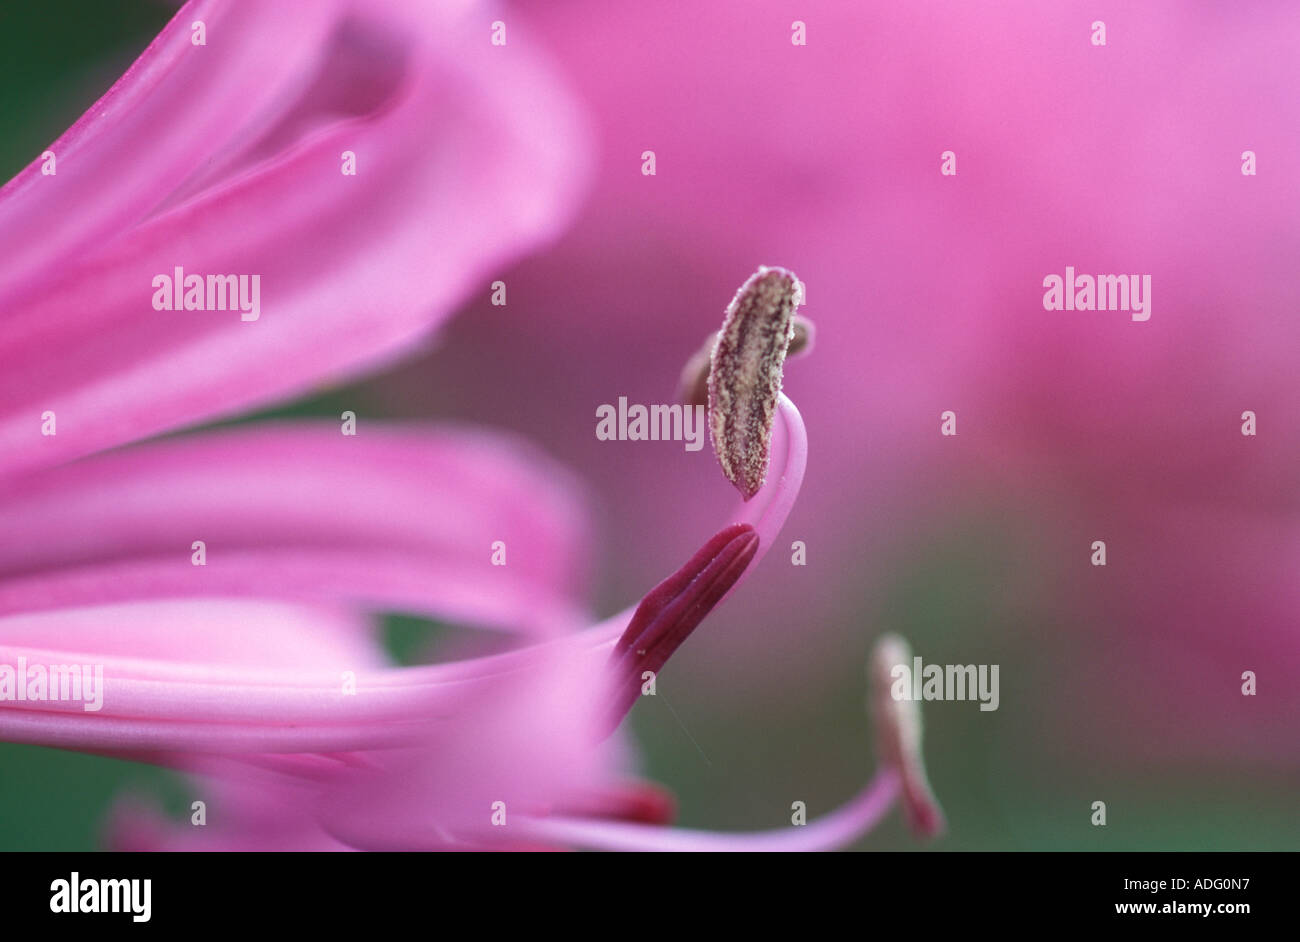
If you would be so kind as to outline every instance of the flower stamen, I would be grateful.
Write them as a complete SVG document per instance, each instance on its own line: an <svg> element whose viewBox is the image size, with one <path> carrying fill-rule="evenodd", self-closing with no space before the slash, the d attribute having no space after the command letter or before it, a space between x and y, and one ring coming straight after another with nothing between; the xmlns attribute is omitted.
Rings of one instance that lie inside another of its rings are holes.
<svg viewBox="0 0 1300 942"><path fill-rule="evenodd" d="M718 532L680 569L659 584L645 596L613 650L609 662L614 684L606 728L612 732L635 703L641 692L645 671L656 675L675 651L739 579L758 551L759 537L752 525L734 524Z"/></svg>
<svg viewBox="0 0 1300 942"><path fill-rule="evenodd" d="M804 295L802 285L792 272L782 268L762 267L743 284L729 305L712 353L708 385L710 430L713 447L726 477L736 486L746 501L761 490L768 467L772 428L781 391L783 365L794 331L793 316Z"/></svg>
<svg viewBox="0 0 1300 942"><path fill-rule="evenodd" d="M708 405L708 383L713 349L717 342L718 332L713 332L687 362L681 373L677 398L685 405ZM786 354L787 361L812 352L816 334L814 322L802 315L795 312L792 318L793 331Z"/></svg>
<svg viewBox="0 0 1300 942"><path fill-rule="evenodd" d="M899 772L905 816L912 831L922 837L934 837L944 830L944 816L928 781L921 749L922 723L920 710L915 701L894 698L891 688L894 667L911 663L910 649L904 640L896 635L886 635L877 642L870 662L872 713L875 719L877 751L882 764L895 767Z"/></svg>

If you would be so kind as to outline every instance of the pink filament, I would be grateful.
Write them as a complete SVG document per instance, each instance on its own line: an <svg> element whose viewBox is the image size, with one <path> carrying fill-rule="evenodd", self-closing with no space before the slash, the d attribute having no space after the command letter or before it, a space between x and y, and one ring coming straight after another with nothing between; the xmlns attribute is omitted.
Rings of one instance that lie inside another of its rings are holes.
<svg viewBox="0 0 1300 942"><path fill-rule="evenodd" d="M729 833L657 827L648 825L567 818L528 819L527 828L532 836L566 845L598 850L621 851L694 852L800 852L834 850L848 845L873 828L885 815L899 794L899 776L893 768L881 768L868 786L841 808L809 824L757 832Z"/></svg>

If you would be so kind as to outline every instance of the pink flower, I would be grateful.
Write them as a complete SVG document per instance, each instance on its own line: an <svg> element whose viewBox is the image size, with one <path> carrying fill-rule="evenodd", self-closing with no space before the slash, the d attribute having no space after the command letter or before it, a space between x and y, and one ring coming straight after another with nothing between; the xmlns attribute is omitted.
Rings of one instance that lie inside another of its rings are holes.
<svg viewBox="0 0 1300 942"><path fill-rule="evenodd" d="M401 609L544 637L571 630L579 610L582 533L567 476L518 444L478 433L363 426L356 440L324 427L279 426L217 433L153 444L50 469L50 465L182 425L265 404L392 357L426 335L485 274L558 230L582 176L582 128L546 66L525 50L506 59L470 49L465 33L476 25L441 5L322 3L298 11L272 3L196 3L187 5L115 87L55 144L56 173L44 156L0 192L0 299L7 316L0 330L0 476L8 541L0 565L0 638L7 662L51 666L84 662L104 671L99 703L6 699L0 722L6 739L121 754L188 767L195 756L287 749L290 769L331 761L304 753L310 742L380 747L437 717L428 713L445 690L387 674L369 622L352 611ZM179 266L204 273L253 272L265 289L257 316L150 309L154 278ZM328 708L342 693L342 670L412 683L410 689L378 690L351 719ZM515 557L505 570L482 567L487 536L509 542ZM207 46L191 44L191 22L206 25ZM340 159L356 158L357 175L340 173Z"/></svg>
<svg viewBox="0 0 1300 942"><path fill-rule="evenodd" d="M495 656L414 668L386 668L359 621L329 608L302 609L306 600L397 605L531 630L526 604L514 617L484 592L414 591L404 575L425 558L433 569L482 556L490 534L508 532L515 552L539 554L564 541L571 513L545 465L454 436L441 451L434 438L377 430L340 448L331 429L259 429L213 434L198 447L184 439L140 447L55 470L12 502L19 519L45 520L48 568L19 580L14 599L43 585L113 585L92 607L7 615L0 660L38 664L94 663L104 668L100 707L88 713L79 702L40 701L0 712L4 739L105 752L156 762L225 782L210 789L236 825L217 828L203 846L485 847L556 843L609 847L762 849L836 846L853 839L886 811L915 750L885 749L880 774L863 795L823 822L759 836L671 833L650 825L601 823L600 814L633 814L617 774L619 744L598 744L611 705L621 716L635 701L643 666L655 671L773 542L803 480L806 446L798 411L782 395L772 437L773 463L764 486L688 564L641 603L590 628ZM149 564L180 532L218 526L220 537L209 544L216 586L184 559ZM137 809L119 821L116 839L124 846L190 846L185 831L171 838ZM76 526L112 539L115 561L68 561L67 531ZM492 574L525 598L553 580L525 565ZM434 507L435 522L406 516L383 519L376 510L412 507L443 493L458 503ZM235 458L236 480L218 481L203 471L217 453ZM519 826L494 833L490 811L498 804ZM354 494L361 480L383 481L383 492ZM229 597L294 598L295 606ZM291 470L288 455L309 455L310 463ZM69 509L55 513L51 494L61 494ZM386 554L378 564L360 558L362 552ZM239 540L256 535L264 544L250 549ZM274 794L292 811L277 813ZM135 595L148 601L104 603ZM102 495L106 479L123 483ZM470 468L480 479L466 487Z"/></svg>
<svg viewBox="0 0 1300 942"><path fill-rule="evenodd" d="M101 449L299 392L310 383L371 365L407 347L495 264L557 229L576 177L574 120L536 61L463 52L465 23L421 5L317 5L301 17L280 6L189 4L122 81L53 147L61 169L49 179L34 166L0 193L0 236L16 261L0 275L0 295L15 314L0 337L0 355L21 366L6 376L4 511L13 541L0 554L0 659L53 672L57 665L94 666L95 698L39 695L15 674L25 694L0 711L0 733L6 740L85 750L167 765L196 776L215 817L211 832L172 831L140 805L124 807L112 830L121 847L459 847L749 845L746 837L666 836L661 826L670 805L626 779L627 743L607 733L636 700L644 668L655 672L772 544L800 489L807 449L801 418L779 387L790 313L758 353L774 372L765 388L730 378L731 400L713 414L746 416L718 453L738 459L745 502L687 564L635 607L581 631L582 518L566 475L524 447L487 434L363 425L355 437L330 426L276 425L211 432L92 455ZM361 612L398 609L511 632L522 644L502 654L402 669L386 664ZM266 291L248 318L144 307L148 287L178 269L256 273ZM854 838L887 811L910 759L894 751L864 795L822 822L759 839L759 846L834 846ZM21 227L39 214L53 221L38 243ZM208 46L189 43L190 21L204 20ZM360 162L355 178L338 173L345 150ZM510 565L488 562L499 545Z"/></svg>

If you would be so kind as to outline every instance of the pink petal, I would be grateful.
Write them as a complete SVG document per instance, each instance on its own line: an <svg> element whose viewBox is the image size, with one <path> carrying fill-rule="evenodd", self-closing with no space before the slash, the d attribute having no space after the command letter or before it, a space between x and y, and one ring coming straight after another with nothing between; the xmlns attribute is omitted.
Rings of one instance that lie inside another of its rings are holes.
<svg viewBox="0 0 1300 942"><path fill-rule="evenodd" d="M3 505L6 539L0 546L0 615L146 599L232 597L357 604L380 610L403 611L479 625L557 634L579 623L585 538L581 507L567 474L521 443L477 433L367 424L363 420L355 437L344 436L337 425L272 425L223 431L147 445L105 455L14 482ZM205 543L206 566L192 565L194 541ZM494 543L503 544L505 565L493 565Z"/></svg>
<svg viewBox="0 0 1300 942"><path fill-rule="evenodd" d="M449 723L456 724L471 705L508 704L520 686L561 668L566 685L560 692L569 710L591 727L605 678L603 649L589 633L469 661L399 668L386 666L373 640L350 623L318 610L297 614L281 605L209 600L165 603L153 602L0 619L0 665L10 665L18 678L38 665L54 678L57 666L90 667L95 691L83 686L79 695L21 699L10 691L0 709L0 740L110 753L140 760L175 764L162 754L235 754L341 753L422 745ZM275 773L314 778L314 771L301 765L308 757L260 756ZM229 650L257 632L281 637L279 641L250 643L247 657L230 657Z"/></svg>
<svg viewBox="0 0 1300 942"><path fill-rule="evenodd" d="M191 665L197 674L222 677L259 676L263 683L284 679L287 667L296 672L323 672L348 663L360 669L379 669L387 664L375 639L372 619L328 608L236 600L179 600L98 607L0 618L0 649L6 652L0 663L14 663L10 652L20 648L49 650L67 661L131 664L157 662Z"/></svg>
<svg viewBox="0 0 1300 942"><path fill-rule="evenodd" d="M298 9L259 1L224 5L214 0L198 0L179 11L122 78L48 149L56 153L57 174L43 176L39 158L0 190L0 256L6 260L0 275L0 294L8 296L24 285L46 288L62 263L141 222L218 149L246 137L248 128L270 119L303 91L304 78L319 68L322 50L342 15L341 3L327 0ZM212 36L204 48L191 45L191 23L202 19Z"/></svg>
<svg viewBox="0 0 1300 942"><path fill-rule="evenodd" d="M530 669L514 675L509 685L493 689L477 687L462 694L456 721L435 726L419 749L374 755L375 768L335 778L320 794L318 814L326 829L337 838L362 849L420 849L451 845L473 848L530 841L521 826L525 815L541 813L608 783L620 759L618 747L597 747L597 714L589 708L603 681L601 659L558 653L537 658ZM493 805L502 801L506 815L504 827L492 825Z"/></svg>
<svg viewBox="0 0 1300 942"><path fill-rule="evenodd" d="M557 231L582 179L581 128L550 73L525 47L493 48L481 21L452 20L441 4L361 5L334 23L330 40L302 49L299 12L239 3L210 23L208 47L190 47L187 30L172 25L117 87L67 135L68 155L56 176L41 178L35 165L0 196L0 246L29 245L56 210L60 219L89 205L85 222L56 222L48 256L29 246L20 267L7 250L0 274L0 363L0 450L6 470L46 464L303 392L319 381L375 367L431 331L471 289L486 291L510 259ZM244 323L238 311L154 311L152 279L180 265L190 274L259 274L261 317ZM228 45L245 42L247 32L258 36L250 57L283 43L293 54L293 73L314 76L304 88L289 89L287 74L272 91L249 97L249 68L234 68ZM133 161L121 205L103 195L117 192L122 161ZM41 435L41 415L48 410L57 415L57 435ZM344 150L357 154L357 176L339 173ZM313 3L304 37L324 32ZM255 112L242 124L228 115L251 101ZM152 130L182 125L155 148ZM220 129L206 138L197 134L204 120ZM215 179L204 161L225 169Z"/></svg>

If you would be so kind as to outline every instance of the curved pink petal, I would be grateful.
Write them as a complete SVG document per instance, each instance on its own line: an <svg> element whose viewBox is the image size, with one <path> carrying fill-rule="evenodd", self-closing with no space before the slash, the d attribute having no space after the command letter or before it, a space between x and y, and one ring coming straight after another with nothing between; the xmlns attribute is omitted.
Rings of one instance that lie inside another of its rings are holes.
<svg viewBox="0 0 1300 942"><path fill-rule="evenodd" d="M353 604L493 627L557 634L579 623L586 558L584 518L568 474L519 441L464 431L361 423L355 436L344 436L337 424L291 424L248 427L168 440L95 457L13 482L0 508L7 538L0 546L0 615L149 599L231 597ZM202 540L206 565L194 565L194 542Z"/></svg>
<svg viewBox="0 0 1300 942"><path fill-rule="evenodd" d="M232 600L201 600L128 604L0 618L0 662L19 678L37 666L51 679L60 667L78 667L82 682L55 698L53 683L42 698L15 696L13 675L0 682L0 739L152 759L164 750L203 752L307 751L312 746L323 752L412 741L408 730L435 719L427 694L444 690L388 666L369 620L324 608ZM345 671L356 677L357 694L345 694ZM391 689L397 681L406 681L404 690Z"/></svg>
<svg viewBox="0 0 1300 942"><path fill-rule="evenodd" d="M138 796L129 796L116 810L107 836L113 850L342 850L354 848L453 849L514 849L539 843L521 830L523 814L573 805L581 795L607 796L626 763L617 740L593 749L581 691L588 689L593 676L568 659L542 658L506 686L459 696L455 717L424 731L417 747L347 754L249 755L164 754L139 756L188 773L190 797L204 800L210 808L208 826L201 829L170 821ZM504 824L492 825L493 804L504 801Z"/></svg>
<svg viewBox="0 0 1300 942"><path fill-rule="evenodd" d="M380 669L388 664L377 643L374 622L370 618L337 609L280 603L201 599L115 605L0 618L0 649L7 652L1 663L12 663L11 652L17 649L42 649L63 660L137 666L148 677L146 665L170 663L172 673L187 665L200 676L249 677L265 683L284 678L285 671L324 673L346 663L361 669Z"/></svg>
<svg viewBox="0 0 1300 942"><path fill-rule="evenodd" d="M558 230L583 178L581 124L549 71L526 47L495 48L478 18L457 18L441 4L402 3L313 8L300 39L299 10L243 3L214 8L205 48L189 45L187 7L112 92L67 135L68 157L55 176L41 178L35 165L0 196L0 245L24 244L22 267L5 254L0 274L0 363L0 469L11 471L55 462L302 392L316 382L376 366L426 334L475 287L485 291L509 259ZM258 319L243 320L239 310L155 310L153 279L180 266L189 274L259 276ZM248 32L257 34L256 50L285 43L301 83L283 75L275 88L250 97L248 68L234 68L227 45L244 42ZM51 212L74 213L87 186L96 192L86 223L59 223L47 256L31 245ZM217 117L250 103L255 110L230 133L201 134L190 104ZM120 161L136 161L122 204L104 203L117 187ZM150 127L181 121L182 131L155 150ZM344 151L356 154L357 175L341 174ZM42 414L55 412L57 434L42 435ZM324 10L338 10L333 23L317 22Z"/></svg>
<svg viewBox="0 0 1300 942"><path fill-rule="evenodd" d="M363 849L422 849L456 846L466 849L523 844L532 840L520 826L524 815L543 813L610 781L621 758L619 747L596 746L598 715L590 709L591 698L601 690L603 658L557 650L535 657L529 670L514 674L506 687L476 687L461 694L457 722L435 725L418 749L373 754L374 767L333 776L319 795L317 813L326 831L349 845Z"/></svg>
<svg viewBox="0 0 1300 942"><path fill-rule="evenodd" d="M140 223L218 149L243 138L305 91L304 82L319 66L321 53L342 16L345 4L328 0L297 8L258 0L233 5L216 0L196 0L180 10L133 65L73 126L48 147L58 161L55 175L42 174L43 159L36 160L0 190L0 255L6 262L0 273L0 296L10 297L24 286L44 287L57 278L57 266ZM198 48L191 43L191 23L203 20L212 41Z"/></svg>
<svg viewBox="0 0 1300 942"><path fill-rule="evenodd" d="M606 652L597 633L589 632L491 657L414 667L388 667L370 635L344 625L342 638L337 617L315 609L298 614L287 606L224 600L195 600L184 602L154 602L0 618L0 665L10 665L18 677L38 666L51 678L61 664L92 668L95 694L20 698L7 688L0 706L0 739L121 755L169 764L164 755L340 753L422 745L449 724L457 725L471 704L507 703L521 684L531 685L539 675L563 669L565 702L593 728L604 689ZM263 756L272 770L298 776L310 771L299 763ZM261 632L279 640L249 644L249 654L232 658L230 652ZM314 629L317 616L322 622L319 638Z"/></svg>
<svg viewBox="0 0 1300 942"><path fill-rule="evenodd" d="M103 667L102 699L94 712L73 701L6 702L0 710L0 734L5 740L89 750L166 765L195 776L193 795L223 809L222 826L210 837L188 841L153 812L127 808L112 837L119 846L176 847L251 846L306 847L449 846L519 844L520 831L490 826L494 801L506 801L515 816L565 806L570 797L599 793L626 760L620 742L597 745L592 698L600 692L604 656L572 639L526 650L527 667L464 683L451 675L457 665L386 669L360 625L325 611L239 602L145 603L54 615L0 619L0 663L67 663L92 658ZM64 623L58 651L26 649L11 643L40 639L57 616ZM341 670L358 667L355 693L342 691Z"/></svg>

